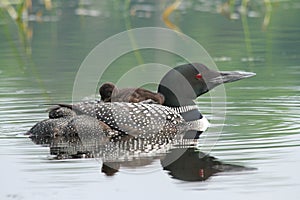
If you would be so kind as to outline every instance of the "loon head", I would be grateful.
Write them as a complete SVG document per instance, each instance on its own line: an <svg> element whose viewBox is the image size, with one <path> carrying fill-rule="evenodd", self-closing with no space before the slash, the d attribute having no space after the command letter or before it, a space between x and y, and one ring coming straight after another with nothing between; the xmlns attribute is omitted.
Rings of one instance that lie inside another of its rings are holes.
<svg viewBox="0 0 300 200"><path fill-rule="evenodd" d="M256 74L251 72L229 71L217 71L213 70L202 64L198 63L191 63L178 66L168 72L162 79L160 83L157 91L165 96L165 100L164 105L169 106L181 106L193 104L193 100L199 96L209 91L220 84L232 82L242 79L254 76Z"/></svg>
<svg viewBox="0 0 300 200"><path fill-rule="evenodd" d="M49 115L49 119L67 118L68 118L76 116L76 113L72 110L68 108L57 106L56 106L49 108L47 111L49 112L48 117Z"/></svg>
<svg viewBox="0 0 300 200"><path fill-rule="evenodd" d="M111 100L111 98L114 91L116 93L118 90L113 83L107 82L108 83L104 83L99 89L99 92L101 96L101 100L105 102L110 102Z"/></svg>

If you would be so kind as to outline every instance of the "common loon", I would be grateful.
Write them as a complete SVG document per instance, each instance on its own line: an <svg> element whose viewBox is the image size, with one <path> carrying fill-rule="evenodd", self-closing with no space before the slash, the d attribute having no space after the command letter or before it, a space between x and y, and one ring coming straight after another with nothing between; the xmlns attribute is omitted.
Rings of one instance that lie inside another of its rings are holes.
<svg viewBox="0 0 300 200"><path fill-rule="evenodd" d="M144 92L137 92L141 88L119 89L119 90L111 83L105 83L99 89L102 100L111 99L114 93L116 93L114 101L131 102L139 102L147 100L149 98L163 105L171 108L182 115L185 121L194 121L198 120L200 122L202 118L203 123L207 123L205 117L203 117L194 101L199 96L209 91L215 87L223 83L227 83L254 76L256 74L251 72L229 71L220 72L210 69L204 65L199 63L192 63L178 66L170 70L162 79L159 85L157 93L141 89ZM185 138L193 138L197 139L203 131L190 130L185 133ZM158 96L164 97L162 102L156 99L154 99Z"/></svg>
<svg viewBox="0 0 300 200"><path fill-rule="evenodd" d="M206 119L202 116L193 100L217 86L223 83L231 82L256 75L255 73L245 72L219 72L209 69L204 64L195 63L193 64L187 64L178 66L168 72L161 81L158 88L158 93L164 96L163 105L155 104L137 103L117 102L105 103L97 101L93 102L84 102L71 105L59 104L60 108L56 110L65 109L71 109L76 113L76 117L82 114L87 120L91 120L88 117L96 118L105 124L100 124L99 129L108 131L105 135L110 138L117 139L129 135L134 137L151 138L172 138L174 135L183 130L189 134L186 138L198 138L201 133L207 129L208 123ZM53 121L58 116L62 116L62 123L72 121L74 117L70 117L67 115L55 113ZM148 99L141 94L138 99ZM104 125L110 126L108 128L104 129ZM109 96L109 92L106 92L107 96ZM50 115L51 111L49 115L50 119L53 114Z"/></svg>

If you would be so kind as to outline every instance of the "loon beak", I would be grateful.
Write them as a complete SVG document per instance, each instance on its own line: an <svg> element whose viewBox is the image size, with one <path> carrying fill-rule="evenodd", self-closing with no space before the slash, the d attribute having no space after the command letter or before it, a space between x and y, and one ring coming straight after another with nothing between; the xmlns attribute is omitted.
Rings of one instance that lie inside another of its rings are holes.
<svg viewBox="0 0 300 200"><path fill-rule="evenodd" d="M211 79L210 82L216 85L222 84L223 83L227 83L237 81L243 79L252 77L256 75L257 74L252 72L234 71L223 71L225 72L220 72L220 76L218 76L214 78Z"/></svg>

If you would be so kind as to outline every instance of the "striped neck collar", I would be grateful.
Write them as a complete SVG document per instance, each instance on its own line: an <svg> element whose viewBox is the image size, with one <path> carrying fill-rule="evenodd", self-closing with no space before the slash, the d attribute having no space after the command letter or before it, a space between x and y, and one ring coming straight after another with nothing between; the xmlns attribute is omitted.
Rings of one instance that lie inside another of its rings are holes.
<svg viewBox="0 0 300 200"><path fill-rule="evenodd" d="M190 111L193 110L197 109L198 111L198 106L196 105L185 105L187 106L173 107L169 107L171 108L176 112L182 114L180 113L185 113Z"/></svg>

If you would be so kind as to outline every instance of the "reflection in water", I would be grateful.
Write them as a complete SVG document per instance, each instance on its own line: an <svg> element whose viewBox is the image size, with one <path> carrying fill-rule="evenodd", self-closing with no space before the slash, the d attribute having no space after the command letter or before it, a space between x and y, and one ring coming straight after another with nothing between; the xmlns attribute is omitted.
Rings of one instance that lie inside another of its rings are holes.
<svg viewBox="0 0 300 200"><path fill-rule="evenodd" d="M231 164L227 164L222 162L211 156L198 151L197 148L192 147L188 148L179 148L171 149L161 161L161 163L165 171L166 169L173 178L182 180L187 181L204 181L213 175L220 172L229 172L238 171L253 170L256 168L252 168ZM175 160L174 157L179 157ZM170 162L171 159L174 162Z"/></svg>
<svg viewBox="0 0 300 200"><path fill-rule="evenodd" d="M154 161L159 159L164 170L168 171L170 176L176 179L187 181L204 181L217 173L222 172L243 171L248 170L252 170L256 169L237 165L224 163L209 155L203 153L199 151L191 140L186 140L176 139L171 141L159 143L151 146L149 141L138 139L124 141L104 143L99 143L93 139L74 137L65 137L61 136L57 137L41 137L31 136L32 141L38 144L46 145L50 147L50 154L54 155L56 159L77 158L96 158L102 160L101 172L106 174L108 176L112 176L121 170L122 167L131 168L136 168L150 165Z"/></svg>

